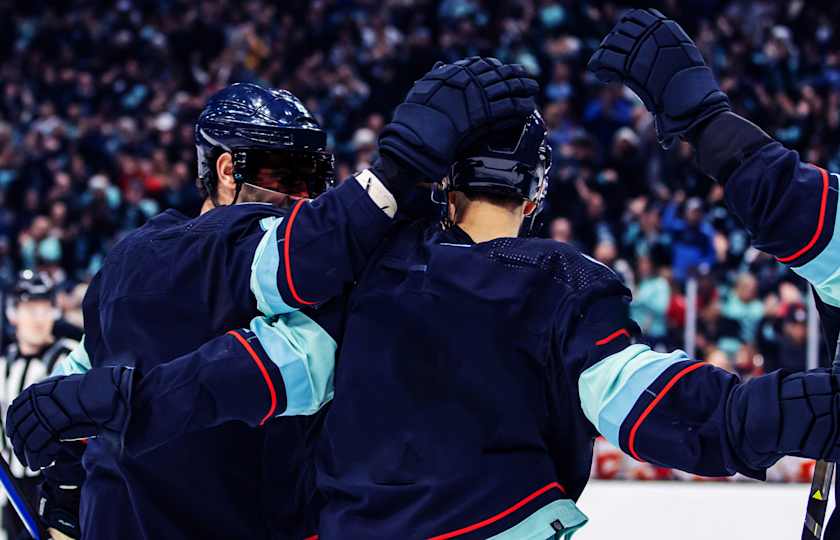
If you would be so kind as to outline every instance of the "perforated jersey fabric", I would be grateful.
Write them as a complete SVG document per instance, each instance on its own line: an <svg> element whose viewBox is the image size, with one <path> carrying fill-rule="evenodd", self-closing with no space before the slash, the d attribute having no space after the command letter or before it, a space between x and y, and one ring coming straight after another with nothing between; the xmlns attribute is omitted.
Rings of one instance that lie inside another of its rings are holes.
<svg viewBox="0 0 840 540"><path fill-rule="evenodd" d="M590 288L594 285L619 280L618 276L610 269L601 263L586 256L570 245L550 240L514 238L503 238L489 242L489 257L509 267L536 268L551 274L553 280L577 291L582 291Z"/></svg>

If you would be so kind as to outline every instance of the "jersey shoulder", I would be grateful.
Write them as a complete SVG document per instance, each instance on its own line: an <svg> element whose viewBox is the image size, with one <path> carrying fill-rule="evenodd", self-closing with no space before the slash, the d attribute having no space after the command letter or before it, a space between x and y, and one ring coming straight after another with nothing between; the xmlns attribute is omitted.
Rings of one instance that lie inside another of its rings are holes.
<svg viewBox="0 0 840 540"><path fill-rule="evenodd" d="M629 295L629 291L622 283L618 275L605 265L584 254L572 245L547 239L527 238L503 238L488 242L488 257L510 267L528 267L538 269L543 275L564 286L574 293L585 293L603 290L612 290L618 293Z"/></svg>
<svg viewBox="0 0 840 540"><path fill-rule="evenodd" d="M186 232L200 232L205 233L217 231L224 231L226 235L231 232L250 228L265 219L281 219L288 214L288 209L282 208L266 203L242 203L234 205L217 207L191 220L185 224Z"/></svg>
<svg viewBox="0 0 840 540"><path fill-rule="evenodd" d="M164 243L171 245L180 239L190 243L198 242L210 244L220 241L234 240L253 232L259 232L267 228L267 220L284 218L288 211L268 204L256 203L246 203L229 206L221 206L196 217L191 218L173 210L166 211L151 219L145 224L127 235L113 247L108 259L121 259L139 250L146 250L151 242L158 245Z"/></svg>

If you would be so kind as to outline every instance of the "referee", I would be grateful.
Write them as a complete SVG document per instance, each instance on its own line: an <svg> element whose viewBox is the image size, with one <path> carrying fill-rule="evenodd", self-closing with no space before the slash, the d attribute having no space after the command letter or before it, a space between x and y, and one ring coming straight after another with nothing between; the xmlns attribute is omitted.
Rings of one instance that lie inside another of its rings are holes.
<svg viewBox="0 0 840 540"><path fill-rule="evenodd" d="M0 418L4 419L9 405L25 387L48 376L56 363L69 354L78 342L66 337L56 338L56 334L67 334L61 330L60 313L55 304L53 283L48 275L25 269L19 276L6 307L6 315L15 332L15 340L5 348L0 357ZM40 475L25 468L15 457L8 440L3 436L0 441L4 458L9 462L12 473L17 477L25 496L30 500L34 500ZM29 537L10 503L6 501L2 510L2 526L6 533L7 540Z"/></svg>

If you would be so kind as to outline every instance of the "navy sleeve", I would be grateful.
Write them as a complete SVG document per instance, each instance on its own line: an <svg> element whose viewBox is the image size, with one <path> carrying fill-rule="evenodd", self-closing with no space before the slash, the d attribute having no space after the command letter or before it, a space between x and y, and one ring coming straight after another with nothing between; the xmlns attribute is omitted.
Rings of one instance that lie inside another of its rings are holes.
<svg viewBox="0 0 840 540"><path fill-rule="evenodd" d="M311 201L302 201L293 208L283 230L283 256L285 275L278 279L285 296L289 297L294 305L301 306L321 303L340 294L346 285L351 283L358 277L368 258L383 237L392 221L368 194L359 182L349 179L340 186Z"/></svg>
<svg viewBox="0 0 840 540"><path fill-rule="evenodd" d="M816 165L803 162L797 152L788 149L770 137L754 124L736 114L727 112L714 117L693 141L700 168L724 184L726 203L749 232L756 247L774 256L812 284L820 297L829 305L840 307L840 226L838 219L838 175Z"/></svg>
<svg viewBox="0 0 840 540"><path fill-rule="evenodd" d="M229 259L234 266L229 272L237 282L247 281L260 311L267 315L286 313L307 306L320 304L342 293L346 286L357 279L369 256L387 231L392 219L376 201L376 197L359 182L352 178L315 199L299 201L286 216L270 216L259 221L261 227L257 241L246 239L241 242L243 254Z"/></svg>
<svg viewBox="0 0 840 540"><path fill-rule="evenodd" d="M762 477L762 470L745 465L733 448L725 426L726 404L729 394L739 383L737 377L725 371L690 358L682 351L658 352L639 342L639 328L627 315L627 297L612 295L587 302L583 310L573 318L563 350L558 353L579 394L582 412L600 434L635 459L707 476L724 476L739 472L754 477Z"/></svg>
<svg viewBox="0 0 840 540"><path fill-rule="evenodd" d="M211 340L197 350L152 368L135 385L131 406L131 419L126 435L126 450L134 455L153 449L184 434L213 427L229 421L241 421L253 427L262 425L273 416L313 415L333 398L333 376L337 344L321 327L301 311L273 318L256 317L247 329L238 329Z"/></svg>
<svg viewBox="0 0 840 540"><path fill-rule="evenodd" d="M187 433L213 427L229 421L241 421L255 427L260 425L286 408L285 388L279 368L271 362L262 346L246 330L237 330L211 340L196 351L159 365L152 369L137 382L132 398L131 420L125 436L125 450L132 455L138 455L171 441Z"/></svg>
<svg viewBox="0 0 840 540"><path fill-rule="evenodd" d="M811 262L831 244L837 216L837 176L820 167L802 162L797 152L787 149L778 142L772 142L757 150L736 169L726 182L725 193L727 204L748 230L756 247L773 255L780 261L796 268Z"/></svg>
<svg viewBox="0 0 840 540"><path fill-rule="evenodd" d="M840 175L801 161L798 153L774 141L761 147L744 159L728 178L725 185L725 196L727 204L749 232L755 247L772 255L812 284L816 292L825 303L840 309L840 222L838 218L838 182Z"/></svg>

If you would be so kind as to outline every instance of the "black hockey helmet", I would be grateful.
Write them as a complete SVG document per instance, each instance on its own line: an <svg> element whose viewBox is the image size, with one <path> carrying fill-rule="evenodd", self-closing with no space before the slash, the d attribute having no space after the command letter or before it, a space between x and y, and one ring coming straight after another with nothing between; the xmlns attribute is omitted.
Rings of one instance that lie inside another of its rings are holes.
<svg viewBox="0 0 840 540"><path fill-rule="evenodd" d="M523 124L493 132L460 153L461 157L452 165L447 186L449 190L460 191L468 193L484 193L519 198L537 203L538 207L545 195L547 180L551 162L551 148L546 142L547 129L541 115L535 110L525 120Z"/></svg>
<svg viewBox="0 0 840 540"><path fill-rule="evenodd" d="M314 197L322 192L334 182L333 156L327 149L327 135L300 100L288 91L269 89L250 83L237 83L224 88L210 97L195 126L195 138L198 166L198 182L216 204L215 190L217 181L216 162L222 153L231 152L233 160L233 176L237 185L235 204L244 183L261 190L268 190L293 196Z"/></svg>
<svg viewBox="0 0 840 540"><path fill-rule="evenodd" d="M53 280L47 274L27 269L20 272L12 291L12 299L15 303L41 299L46 300L53 300L54 286Z"/></svg>

